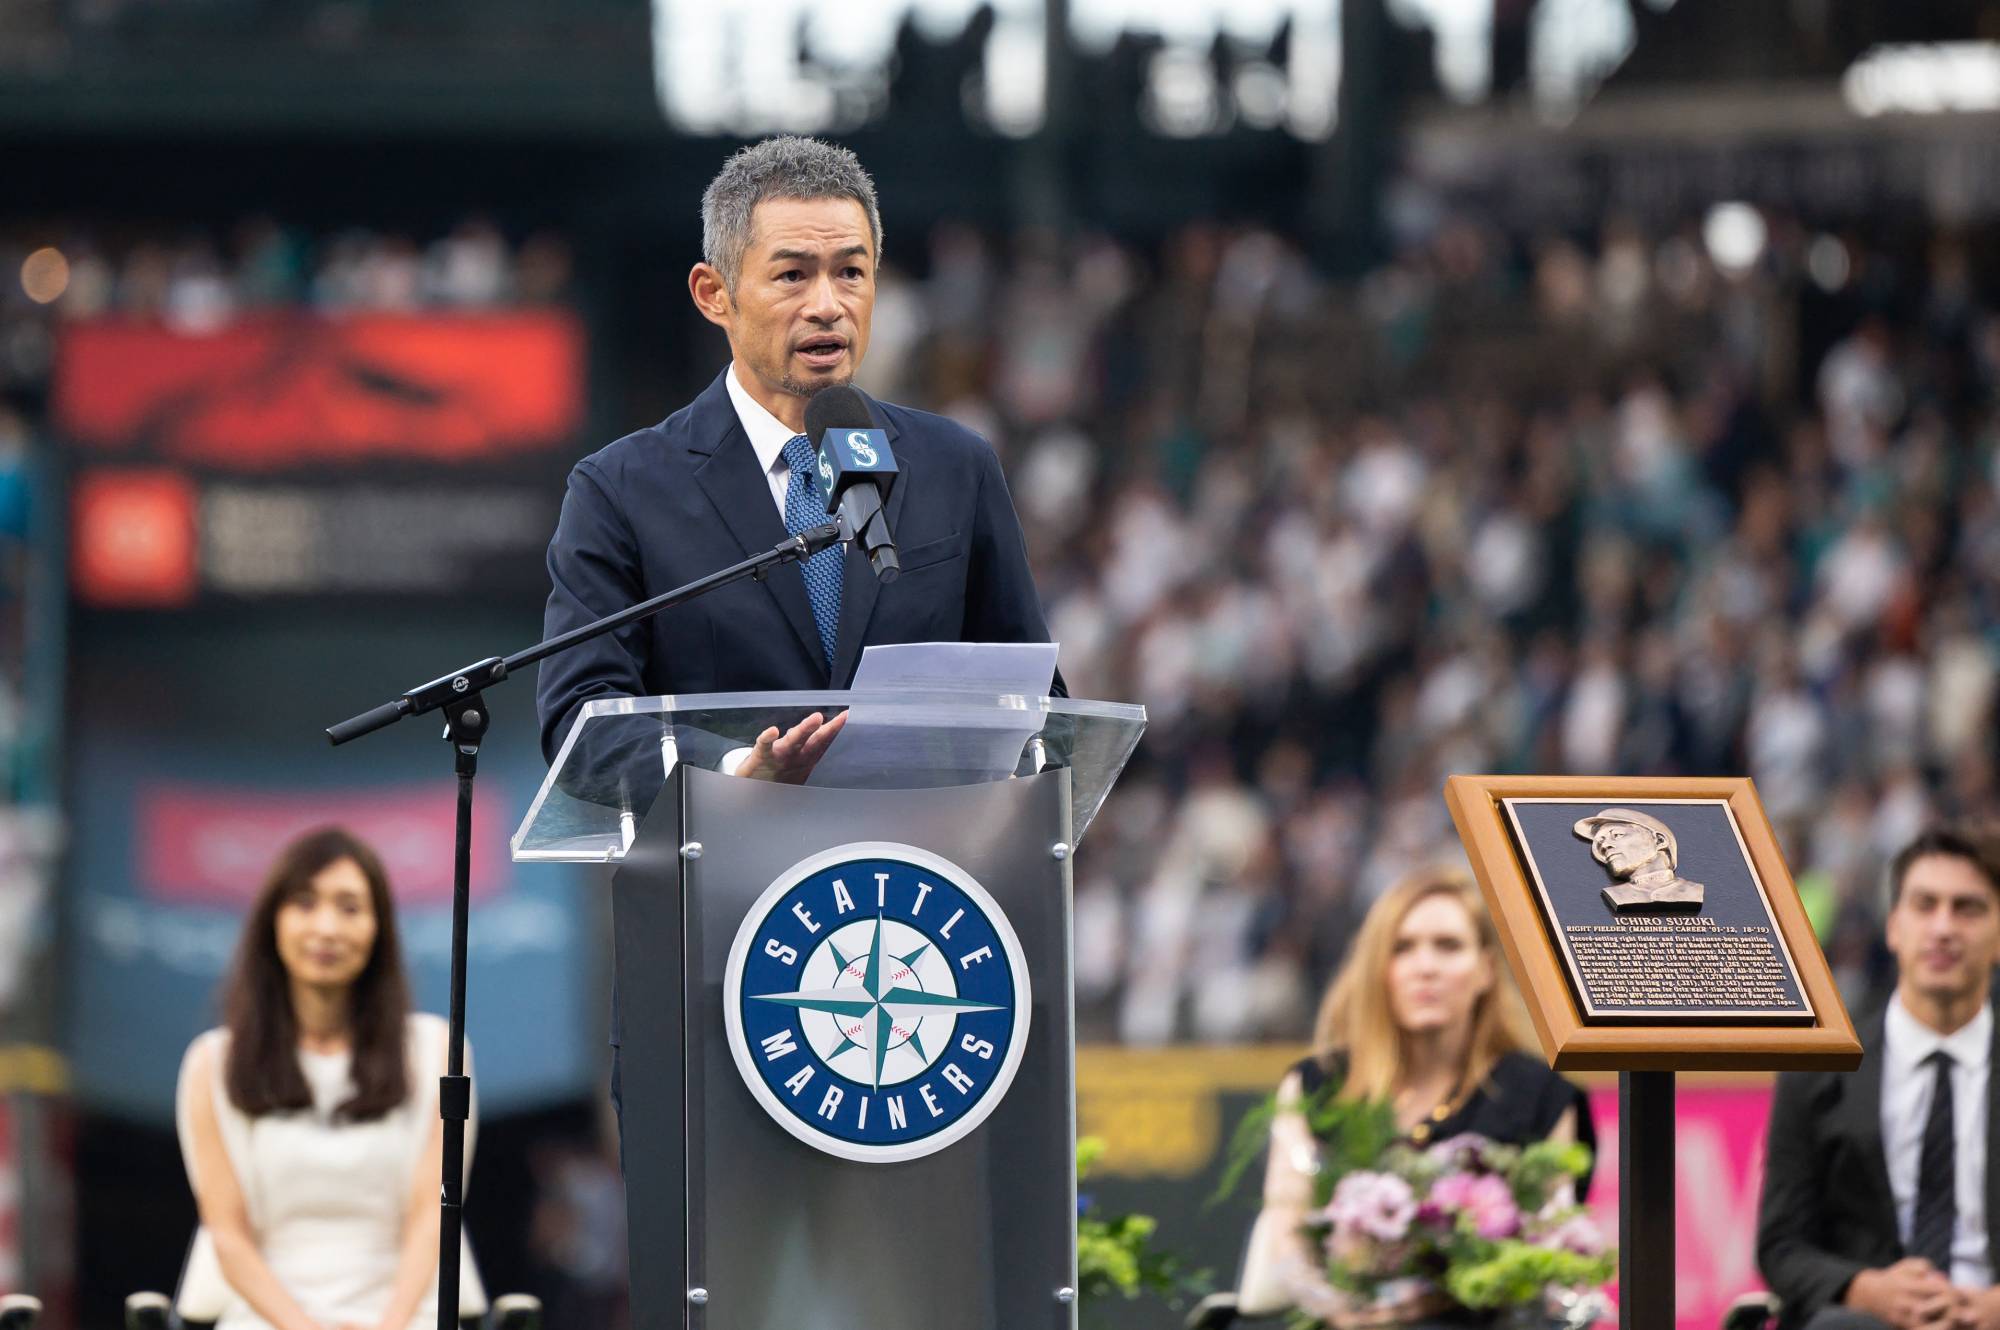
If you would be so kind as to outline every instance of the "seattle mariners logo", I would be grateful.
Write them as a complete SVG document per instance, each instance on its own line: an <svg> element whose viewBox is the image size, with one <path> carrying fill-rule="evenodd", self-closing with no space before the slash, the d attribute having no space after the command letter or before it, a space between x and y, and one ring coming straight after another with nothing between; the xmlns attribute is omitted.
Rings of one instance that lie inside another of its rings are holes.
<svg viewBox="0 0 2000 1330"><path fill-rule="evenodd" d="M871 467L877 464L880 455L870 442L866 431L852 431L847 440L851 451L858 464L865 467Z"/></svg>
<svg viewBox="0 0 2000 1330"><path fill-rule="evenodd" d="M787 870L764 891L738 930L725 971L724 1002L729 1045L744 1081L763 1108L788 1132L819 1150L859 1162L897 1162L932 1154L971 1133L1004 1098L1025 1050L1031 1007L1029 978L1017 938L1000 909L979 883L947 860L905 844L861 841L821 853Z"/></svg>

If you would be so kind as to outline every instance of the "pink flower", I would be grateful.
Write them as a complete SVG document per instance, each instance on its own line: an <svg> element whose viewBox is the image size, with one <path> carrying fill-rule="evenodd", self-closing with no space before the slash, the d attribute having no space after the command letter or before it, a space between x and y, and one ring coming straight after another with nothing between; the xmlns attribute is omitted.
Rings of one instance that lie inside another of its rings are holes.
<svg viewBox="0 0 2000 1330"><path fill-rule="evenodd" d="M1384 1242L1397 1242L1404 1238L1417 1208L1415 1196L1408 1183L1392 1174L1358 1171L1342 1178L1323 1217L1334 1226L1336 1234L1354 1234Z"/></svg>
<svg viewBox="0 0 2000 1330"><path fill-rule="evenodd" d="M1478 1133L1465 1132L1436 1142L1425 1151L1426 1158L1436 1165L1447 1168L1464 1169L1483 1164L1486 1149L1493 1143Z"/></svg>
<svg viewBox="0 0 2000 1330"><path fill-rule="evenodd" d="M1452 1172L1439 1177L1433 1184L1426 1199L1426 1206L1433 1206L1448 1213L1454 1213L1465 1208L1472 1186L1478 1175L1461 1172Z"/></svg>
<svg viewBox="0 0 2000 1330"><path fill-rule="evenodd" d="M1584 1257L1594 1257L1602 1254L1607 1247L1603 1234L1587 1213L1579 1211L1564 1220L1537 1238L1537 1245L1550 1249L1568 1251Z"/></svg>
<svg viewBox="0 0 2000 1330"><path fill-rule="evenodd" d="M1480 1237L1492 1240L1511 1236L1519 1231L1521 1216L1508 1184L1500 1176L1451 1173L1439 1178L1431 1187L1427 1201L1443 1211L1464 1217Z"/></svg>

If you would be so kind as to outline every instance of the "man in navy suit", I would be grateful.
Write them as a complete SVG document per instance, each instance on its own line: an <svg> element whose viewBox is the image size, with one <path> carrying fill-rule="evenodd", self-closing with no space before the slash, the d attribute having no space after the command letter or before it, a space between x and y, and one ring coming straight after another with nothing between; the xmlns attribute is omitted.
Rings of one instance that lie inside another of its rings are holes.
<svg viewBox="0 0 2000 1330"><path fill-rule="evenodd" d="M1992 1073L2000 1042L1991 989L2000 951L2000 869L1974 835L1943 827L1925 832L1899 853L1891 870L1886 942L1898 961L1897 987L1884 1008L1858 1022L1864 1058L1855 1072L1786 1072L1779 1075L1771 1113L1758 1235L1758 1264L1770 1288L1781 1297L1784 1330L1996 1330L2000 1325L2000 1171L2000 1082Z"/></svg>
<svg viewBox="0 0 2000 1330"><path fill-rule="evenodd" d="M819 390L849 383L867 350L882 230L872 181L850 151L814 140L786 135L734 153L703 195L704 253L688 277L693 302L728 338L732 361L688 407L583 459L573 470L548 559L552 588L545 612L545 636L557 635L763 551L827 517L803 434L806 402ZM1019 526L997 459L986 441L943 417L885 403L870 403L877 425L887 432L900 470L887 506L902 574L889 586L878 582L862 553L835 547L758 582L743 581L543 661L537 691L543 751L551 763L584 702L614 696L842 688L850 684L864 645L924 641L1045 642L1049 638ZM845 713L828 722L815 713L783 733L773 726L722 764L739 775L801 781L839 730ZM622 744L615 731L585 762L592 781L619 782L634 807L649 802L660 781L659 754L640 739ZM620 1106L620 1065L614 1055L611 1094ZM612 1044L620 1043L615 993Z"/></svg>
<svg viewBox="0 0 2000 1330"><path fill-rule="evenodd" d="M867 349L882 235L873 182L850 151L815 140L789 136L765 140L733 155L703 195L704 257L689 273L689 292L699 311L726 332L732 361L692 403L657 425L628 435L575 465L548 558L552 587L545 614L546 635L565 631L773 547L801 525L826 521L802 448L806 402L821 389L850 382ZM861 553L834 548L758 582L741 582L543 662L537 691L543 747L551 762L582 703L604 696L846 688L865 645L922 641L1047 642L1047 626L1028 566L1021 529L995 455L984 440L946 418L886 403L871 403L877 426L887 431L900 469L887 508L903 568L899 580L881 585ZM802 780L841 724L810 717L783 734L773 727L727 765L740 774Z"/></svg>

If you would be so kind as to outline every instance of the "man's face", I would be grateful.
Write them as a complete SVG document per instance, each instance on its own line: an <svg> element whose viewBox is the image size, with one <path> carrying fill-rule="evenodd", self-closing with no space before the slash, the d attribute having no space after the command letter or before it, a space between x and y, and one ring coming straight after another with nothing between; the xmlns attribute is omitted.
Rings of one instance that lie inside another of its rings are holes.
<svg viewBox="0 0 2000 1330"><path fill-rule="evenodd" d="M1993 967L2000 958L2000 896L1974 864L1957 855L1934 854L1917 857L1905 874L1899 899L1887 916L1886 943L1898 961L1901 983L1935 1001L1952 1001L1985 992L1991 980Z"/></svg>
<svg viewBox="0 0 2000 1330"><path fill-rule="evenodd" d="M861 362L868 343L876 280L871 230L862 206L849 198L811 199L767 199L756 206L734 293L720 289L719 275L705 298L697 267L694 294L705 314L726 329L735 361L759 381L745 386L760 396L781 392L804 398L824 388L849 383Z"/></svg>
<svg viewBox="0 0 2000 1330"><path fill-rule="evenodd" d="M1628 875L1664 851L1655 833L1630 823L1610 822L1599 825L1592 842L1595 857L1619 876Z"/></svg>

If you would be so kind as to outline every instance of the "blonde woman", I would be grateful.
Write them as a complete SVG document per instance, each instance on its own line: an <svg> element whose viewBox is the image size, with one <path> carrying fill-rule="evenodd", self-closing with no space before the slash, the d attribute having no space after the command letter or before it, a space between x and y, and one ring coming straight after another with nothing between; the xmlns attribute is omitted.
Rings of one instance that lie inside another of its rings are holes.
<svg viewBox="0 0 2000 1330"><path fill-rule="evenodd" d="M1462 876L1428 872L1404 880L1378 899L1362 923L1347 960L1322 1002L1314 1033L1314 1053L1291 1069L1278 1090L1279 1111L1272 1128L1262 1209L1254 1229L1239 1290L1239 1309L1246 1314L1266 1314L1291 1308L1301 1281L1317 1276L1319 1266L1299 1228L1312 1207L1319 1152L1304 1111L1305 1104L1333 1084L1338 1098L1389 1102L1404 1138L1418 1146L1470 1131L1512 1145L1546 1139L1596 1141L1582 1092L1525 1050L1518 999L1505 972L1494 928L1472 884Z"/></svg>

